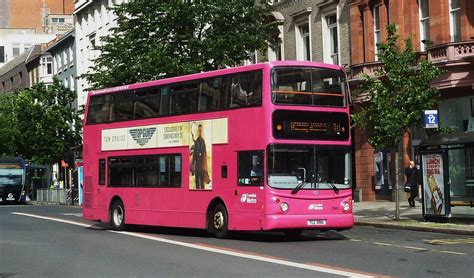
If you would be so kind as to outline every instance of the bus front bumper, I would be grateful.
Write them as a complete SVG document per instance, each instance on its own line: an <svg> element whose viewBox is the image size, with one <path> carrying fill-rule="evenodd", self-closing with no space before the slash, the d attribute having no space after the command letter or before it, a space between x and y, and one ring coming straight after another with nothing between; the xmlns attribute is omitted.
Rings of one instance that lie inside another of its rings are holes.
<svg viewBox="0 0 474 278"><path fill-rule="evenodd" d="M354 216L350 213L343 213L339 214L323 214L299 215L277 214L269 214L265 215L264 230L298 229L311 230L343 230L352 228L354 224Z"/></svg>

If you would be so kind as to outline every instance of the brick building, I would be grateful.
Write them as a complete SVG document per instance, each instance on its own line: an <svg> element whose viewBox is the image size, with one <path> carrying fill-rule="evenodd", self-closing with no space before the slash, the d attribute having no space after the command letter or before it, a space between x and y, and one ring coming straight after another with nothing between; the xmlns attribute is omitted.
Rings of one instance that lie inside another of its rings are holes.
<svg viewBox="0 0 474 278"><path fill-rule="evenodd" d="M36 34L44 33L48 33L48 22L55 25L59 23L67 23L64 15L68 15L67 21L72 25L72 19L71 15L74 9L73 0L32 0L24 1L4 0L0 0L0 28L15 28L19 29L34 28Z"/></svg>
<svg viewBox="0 0 474 278"><path fill-rule="evenodd" d="M68 32L74 28L72 12L73 10L73 0L32 0L24 1L0 0L0 67L20 55L34 45L47 43L53 39L57 35Z"/></svg>
<svg viewBox="0 0 474 278"><path fill-rule="evenodd" d="M474 175L474 150L471 143L474 143L474 131L471 127L474 122L474 2L467 0L445 0L439 1L417 0L349 0L350 18L351 50L351 78L356 81L361 73L371 74L379 64L376 54L376 43L386 39L386 23L393 23L397 26L401 39L411 37L418 53L437 65L443 70L443 74L431 84L440 90L441 95L438 107L441 127L451 129L451 133L432 136L420 126L412 127L410 134L406 134L401 145L402 152L401 165L406 165L410 159L421 162L420 150L437 145L441 148L450 149L448 141L457 145L457 152L447 150L446 155L449 166L447 176L451 182L450 191L452 206L474 199L474 187L468 182ZM356 145L357 185L362 188L364 200L391 198L391 190L386 181L383 186L377 186L375 175L375 160L380 161L384 156L374 158L374 149L368 144L363 132L355 130ZM456 209L470 214L461 207ZM462 137L462 143L458 140Z"/></svg>

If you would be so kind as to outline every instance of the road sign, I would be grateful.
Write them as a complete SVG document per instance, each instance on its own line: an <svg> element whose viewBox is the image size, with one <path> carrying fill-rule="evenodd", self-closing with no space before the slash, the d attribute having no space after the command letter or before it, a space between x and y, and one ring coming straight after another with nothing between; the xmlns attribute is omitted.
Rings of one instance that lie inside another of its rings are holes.
<svg viewBox="0 0 474 278"><path fill-rule="evenodd" d="M439 123L438 110L425 110L424 112L424 116L425 128L437 128L439 127Z"/></svg>

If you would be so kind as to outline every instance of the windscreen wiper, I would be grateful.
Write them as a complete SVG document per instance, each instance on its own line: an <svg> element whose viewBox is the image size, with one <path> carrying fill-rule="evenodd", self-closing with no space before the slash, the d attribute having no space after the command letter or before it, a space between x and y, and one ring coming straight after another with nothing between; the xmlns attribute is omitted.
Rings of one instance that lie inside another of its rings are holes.
<svg viewBox="0 0 474 278"><path fill-rule="evenodd" d="M305 184L303 180L302 182L297 185L291 192L291 194L296 194Z"/></svg>
<svg viewBox="0 0 474 278"><path fill-rule="evenodd" d="M337 187L334 183L334 180L331 180L331 182L328 181L328 183L332 188L337 195L339 193L339 189Z"/></svg>

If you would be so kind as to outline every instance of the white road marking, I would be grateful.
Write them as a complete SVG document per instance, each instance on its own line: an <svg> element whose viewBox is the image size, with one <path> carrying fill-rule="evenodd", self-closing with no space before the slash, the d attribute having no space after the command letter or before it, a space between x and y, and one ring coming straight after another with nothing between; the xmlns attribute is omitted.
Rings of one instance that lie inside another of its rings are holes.
<svg viewBox="0 0 474 278"><path fill-rule="evenodd" d="M53 221L69 224L85 227L90 227L93 225L78 222L66 220L58 218L48 217L31 214L16 212L12 212L12 214L36 218Z"/></svg>
<svg viewBox="0 0 474 278"><path fill-rule="evenodd" d="M278 259L244 253L217 248L205 246L173 240L152 236L129 232L110 231L115 233L137 237L170 244L206 251L216 253L260 261L298 268L337 275L348 277L373 277L375 276L365 275L361 274L347 271L343 271L329 268L316 266L307 264L288 261L282 259Z"/></svg>
<svg viewBox="0 0 474 278"><path fill-rule="evenodd" d="M240 252L205 246L173 240L131 232L109 231L114 233L136 237L179 246L205 251L215 253L254 260L264 262L287 266L296 268L342 276L349 277L374 277L376 276L367 275L354 272L340 270L324 267L289 261L281 259L272 258ZM52 217L48 217L31 214L16 212L12 212L12 214L59 222L84 227L91 227L92 225Z"/></svg>
<svg viewBox="0 0 474 278"><path fill-rule="evenodd" d="M432 251L443 253L458 255L467 255L466 253L458 252L449 251L439 250L434 250Z"/></svg>

